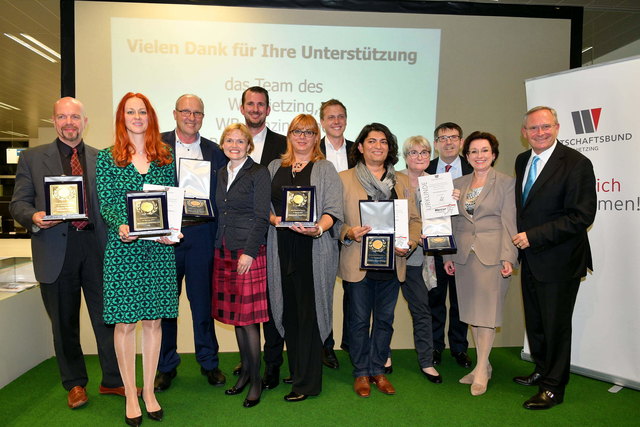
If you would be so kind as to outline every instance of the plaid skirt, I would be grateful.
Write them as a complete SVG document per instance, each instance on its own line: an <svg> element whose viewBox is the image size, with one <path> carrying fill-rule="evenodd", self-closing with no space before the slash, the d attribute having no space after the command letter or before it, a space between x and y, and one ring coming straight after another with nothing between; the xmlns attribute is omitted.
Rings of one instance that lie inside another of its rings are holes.
<svg viewBox="0 0 640 427"><path fill-rule="evenodd" d="M221 322L236 326L243 326L268 321L267 298L266 246L262 245L248 272L242 275L237 274L237 263L244 250L230 251L224 245L220 248L216 248L214 256L213 288L212 297L212 317Z"/></svg>

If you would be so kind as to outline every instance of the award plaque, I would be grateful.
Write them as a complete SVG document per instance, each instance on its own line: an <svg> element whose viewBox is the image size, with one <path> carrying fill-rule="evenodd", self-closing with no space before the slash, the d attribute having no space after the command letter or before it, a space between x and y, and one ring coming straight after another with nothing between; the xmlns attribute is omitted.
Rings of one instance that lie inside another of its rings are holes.
<svg viewBox="0 0 640 427"><path fill-rule="evenodd" d="M314 227L316 219L315 198L315 186L282 186L283 210L282 219L278 227L288 227L299 223L302 227Z"/></svg>
<svg viewBox="0 0 640 427"><path fill-rule="evenodd" d="M87 220L84 199L84 195L83 176L73 176L49 176L44 178L45 194L45 215L42 220Z"/></svg>
<svg viewBox="0 0 640 427"><path fill-rule="evenodd" d="M395 257L394 250L394 233L369 233L362 237L361 269L374 270L393 270Z"/></svg>
<svg viewBox="0 0 640 427"><path fill-rule="evenodd" d="M185 197L183 203L183 216L188 217L196 217L213 218L214 215L209 199L199 198Z"/></svg>
<svg viewBox="0 0 640 427"><path fill-rule="evenodd" d="M168 225L167 204L167 193L164 191L144 191L142 192L128 192L126 196L127 204L128 224L130 228L129 234L133 236L166 235L170 235L170 230Z"/></svg>
<svg viewBox="0 0 640 427"><path fill-rule="evenodd" d="M360 200L359 203L360 217L362 226L370 226L373 233L395 233L395 209L393 200L381 200L377 201L369 200Z"/></svg>
<svg viewBox="0 0 640 427"><path fill-rule="evenodd" d="M439 236L428 236L423 239L423 247L425 251L453 251L457 249L455 241L453 235L441 235Z"/></svg>

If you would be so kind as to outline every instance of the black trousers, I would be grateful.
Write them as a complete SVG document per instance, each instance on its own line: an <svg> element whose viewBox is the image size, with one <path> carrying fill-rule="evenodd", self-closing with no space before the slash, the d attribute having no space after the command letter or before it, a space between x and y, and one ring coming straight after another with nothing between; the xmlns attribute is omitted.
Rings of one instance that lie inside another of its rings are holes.
<svg viewBox="0 0 640 427"><path fill-rule="evenodd" d="M282 277L283 299L283 326L285 330L285 339L287 346L287 354L293 381L292 391L300 394L311 395L317 395L321 392L322 384L322 353L323 343L320 337L315 306L315 295L311 264L307 268L301 268L292 273Z"/></svg>
<svg viewBox="0 0 640 427"><path fill-rule="evenodd" d="M103 302L102 259L98 250L98 242L93 231L74 231L70 229L68 233L65 260L57 280L50 284L41 283L41 293L44 305L51 320L55 352L63 386L67 391L76 386L86 387L88 381L88 377L80 341L80 319L81 289L84 296L96 340L99 359L102 371L102 385L106 387L120 387L122 383L113 344L113 327L105 324L103 318Z"/></svg>
<svg viewBox="0 0 640 427"><path fill-rule="evenodd" d="M563 397L565 388L569 380L570 372L572 328L572 317L580 282L580 278L554 282L540 282L535 279L525 258L523 258L521 279L526 328L527 336L532 357L536 365L535 371L543 375L540 384L540 390L548 390Z"/></svg>
<svg viewBox="0 0 640 427"><path fill-rule="evenodd" d="M460 321L459 314L455 277L448 275L444 269L443 257L436 255L435 262L437 281L437 287L430 290L428 295L432 318L433 340L433 346L435 350L442 351L445 347L445 326L447 318L447 309L446 305L447 295L447 291L449 294L449 322L448 335L450 348L453 353L466 352L468 348L468 342L467 338L468 326L466 323Z"/></svg>

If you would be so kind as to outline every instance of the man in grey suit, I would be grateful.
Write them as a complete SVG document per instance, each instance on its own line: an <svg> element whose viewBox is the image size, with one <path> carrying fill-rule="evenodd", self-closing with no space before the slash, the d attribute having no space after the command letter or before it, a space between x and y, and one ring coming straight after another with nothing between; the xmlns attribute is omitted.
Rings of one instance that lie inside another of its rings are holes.
<svg viewBox="0 0 640 427"><path fill-rule="evenodd" d="M54 142L22 152L17 168L15 189L10 205L11 215L31 233L32 256L36 279L40 282L40 288L44 304L52 324L54 347L63 387L68 391L68 406L74 409L87 403L86 385L88 380L83 353L80 343L79 314L82 289L96 339L99 358L102 371L102 381L99 387L100 394L116 394L124 396L124 392L113 345L113 330L103 322L102 263L106 241L106 229L99 212L95 176L97 150L85 144L82 137L87 121L82 103L74 98L66 97L54 103L53 120L58 137ZM88 221L45 221L45 195L44 176L83 174L86 208Z"/></svg>

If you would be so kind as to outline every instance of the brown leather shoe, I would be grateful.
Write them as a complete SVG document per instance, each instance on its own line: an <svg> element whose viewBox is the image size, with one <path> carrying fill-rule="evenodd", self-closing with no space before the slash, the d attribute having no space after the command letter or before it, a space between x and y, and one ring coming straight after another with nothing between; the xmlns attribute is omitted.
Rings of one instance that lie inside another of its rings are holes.
<svg viewBox="0 0 640 427"><path fill-rule="evenodd" d="M86 389L81 386L74 386L68 393L67 401L68 399L68 405L71 409L75 409L84 405L88 402L88 397L86 393Z"/></svg>
<svg viewBox="0 0 640 427"><path fill-rule="evenodd" d="M370 390L369 377L365 376L360 376L355 379L354 384L354 390L359 397L365 397L365 398L370 396Z"/></svg>
<svg viewBox="0 0 640 427"><path fill-rule="evenodd" d="M385 394L392 395L396 393L396 392L393 386L384 374L374 376L370 377L370 381L376 384L378 390Z"/></svg>
<svg viewBox="0 0 640 427"><path fill-rule="evenodd" d="M124 397L126 396L124 386L123 386L112 388L101 385L99 387L99 392L100 394L111 395L116 395ZM137 387L137 393L138 397L140 397L142 393L142 389L141 387Z"/></svg>

